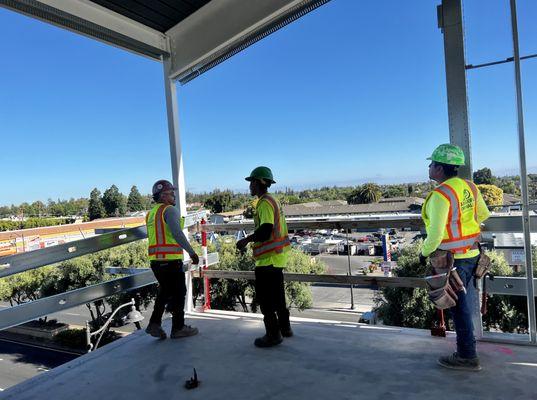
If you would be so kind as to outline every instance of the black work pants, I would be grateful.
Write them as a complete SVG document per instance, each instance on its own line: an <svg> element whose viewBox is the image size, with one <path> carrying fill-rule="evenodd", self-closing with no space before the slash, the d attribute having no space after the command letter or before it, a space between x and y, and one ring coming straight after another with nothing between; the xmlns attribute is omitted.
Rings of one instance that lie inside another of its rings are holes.
<svg viewBox="0 0 537 400"><path fill-rule="evenodd" d="M271 266L260 266L255 268L255 279L256 298L260 306L261 311L264 316L264 321L267 335L272 336L277 335L280 330L286 330L290 329L289 315L289 311L286 306L285 293L282 268Z"/></svg>
<svg viewBox="0 0 537 400"><path fill-rule="evenodd" d="M168 305L168 309L172 314L172 328L181 329L184 325L184 308L186 291L185 278L185 274L183 270L183 265L181 260L172 260L168 261L151 261L151 268L159 284L158 293L155 302L153 312L149 321L160 325L166 304Z"/></svg>

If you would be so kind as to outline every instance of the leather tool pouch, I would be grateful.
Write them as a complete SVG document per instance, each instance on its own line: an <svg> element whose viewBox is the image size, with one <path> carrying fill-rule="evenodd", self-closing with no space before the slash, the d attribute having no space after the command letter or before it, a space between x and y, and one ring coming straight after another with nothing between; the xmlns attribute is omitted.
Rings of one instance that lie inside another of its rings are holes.
<svg viewBox="0 0 537 400"><path fill-rule="evenodd" d="M474 275L476 279L480 279L490 272L491 266L491 260L489 256L485 254L481 248L480 244L479 246L480 254Z"/></svg>
<svg viewBox="0 0 537 400"><path fill-rule="evenodd" d="M434 276L426 278L428 289L429 299L432 301L436 308L441 310L454 307L458 299L456 292L464 289L463 283L455 270L453 270L454 259L452 253L444 250L437 250L430 256L430 260L433 270Z"/></svg>

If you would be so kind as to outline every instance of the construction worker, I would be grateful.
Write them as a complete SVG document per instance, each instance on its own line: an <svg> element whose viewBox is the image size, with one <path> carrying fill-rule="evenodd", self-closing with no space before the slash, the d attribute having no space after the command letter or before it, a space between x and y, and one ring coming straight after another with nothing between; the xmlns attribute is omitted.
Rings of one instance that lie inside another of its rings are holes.
<svg viewBox="0 0 537 400"><path fill-rule="evenodd" d="M179 338L196 335L199 329L184 324L184 308L186 291L185 278L183 267L183 252L187 251L194 264L198 264L199 258L190 245L182 230L184 226L184 221L175 205L175 187L168 180L159 180L153 185L152 192L153 198L156 203L146 216L146 220L148 239L148 252L151 268L158 282L159 287L153 310L146 332L154 337L165 339L167 336L161 325L162 318L166 304L172 315L172 326L170 338Z"/></svg>
<svg viewBox="0 0 537 400"><path fill-rule="evenodd" d="M451 308L457 339L457 352L438 359L438 363L445 368L477 371L481 369L476 350L476 344L473 332L472 314L477 296L473 279L479 256L480 223L487 219L490 213L477 186L473 182L456 177L460 166L465 164L465 156L460 147L450 144L442 144L435 149L430 157L429 178L440 184L427 196L422 209L422 215L426 228L427 235L420 254L420 262L425 265L427 257L438 249L452 252L454 261L453 265L466 288L457 293L458 299L456 305Z"/></svg>
<svg viewBox="0 0 537 400"><path fill-rule="evenodd" d="M258 198L254 215L255 229L253 234L238 241L236 246L242 253L249 242L253 244L253 256L256 262L255 277L256 298L263 314L266 333L263 337L255 338L254 345L258 347L270 347L282 343L282 337L290 337L294 334L291 329L289 318L289 311L286 306L283 271L287 261L287 253L290 249L290 245L285 217L279 203L274 197L267 193L269 187L275 182L271 170L267 167L260 166L254 169L245 179L250 182L250 193Z"/></svg>

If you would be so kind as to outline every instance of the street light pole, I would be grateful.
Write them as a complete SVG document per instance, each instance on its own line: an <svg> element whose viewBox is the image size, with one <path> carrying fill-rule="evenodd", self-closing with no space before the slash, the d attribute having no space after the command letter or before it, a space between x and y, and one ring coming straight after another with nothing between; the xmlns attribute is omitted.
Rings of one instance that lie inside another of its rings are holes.
<svg viewBox="0 0 537 400"><path fill-rule="evenodd" d="M103 326L95 332L91 332L89 324L89 321L86 321L86 341L88 353L97 348L105 332L113 318L117 313L121 309L128 306L131 306L131 310L128 315L126 321L135 323L138 329L140 329L139 322L145 318L136 310L135 305L135 301L133 297L130 302L120 305L110 316ZM92 344L91 341L91 336L98 335L98 338L94 347Z"/></svg>
<svg viewBox="0 0 537 400"><path fill-rule="evenodd" d="M347 229L346 232L347 253L348 257L348 276L352 276L351 265L350 247L349 240L349 229ZM354 310L355 308L354 304L353 287L352 282L349 287L350 287L351 305L351 309Z"/></svg>

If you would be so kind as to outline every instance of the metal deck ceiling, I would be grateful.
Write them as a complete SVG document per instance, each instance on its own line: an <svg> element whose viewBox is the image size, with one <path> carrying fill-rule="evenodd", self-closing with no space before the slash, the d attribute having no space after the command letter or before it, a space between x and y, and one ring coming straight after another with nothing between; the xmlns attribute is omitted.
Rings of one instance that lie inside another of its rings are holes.
<svg viewBox="0 0 537 400"><path fill-rule="evenodd" d="M329 1L324 0L122 0L0 0L0 6L19 12L69 30L159 61L168 62L167 77L186 83L251 45Z"/></svg>
<svg viewBox="0 0 537 400"><path fill-rule="evenodd" d="M179 23L205 5L211 0L91 0L92 2L163 33Z"/></svg>

